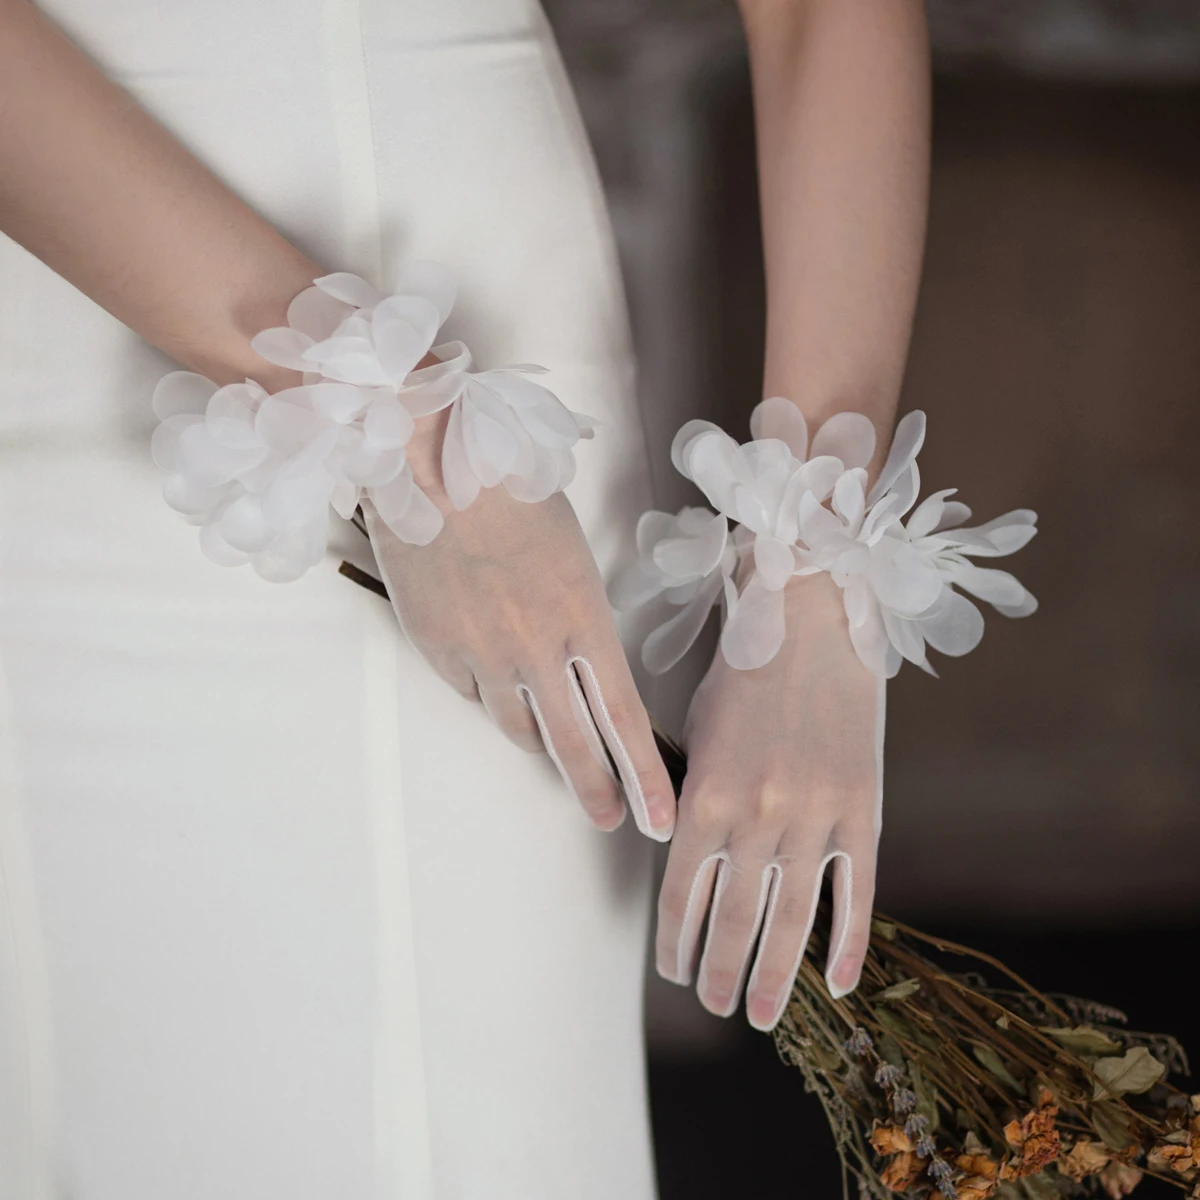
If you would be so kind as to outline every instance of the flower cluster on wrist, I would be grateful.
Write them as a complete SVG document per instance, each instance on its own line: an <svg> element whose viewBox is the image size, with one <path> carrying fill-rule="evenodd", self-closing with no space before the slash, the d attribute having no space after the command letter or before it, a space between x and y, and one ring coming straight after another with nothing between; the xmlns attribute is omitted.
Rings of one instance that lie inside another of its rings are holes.
<svg viewBox="0 0 1200 1200"><path fill-rule="evenodd" d="M347 519L367 497L392 532L406 543L425 545L441 531L445 519L415 477L408 453L420 419L447 412L438 463L446 496L456 509L467 509L482 488L502 486L520 501L537 502L566 487L575 473L574 446L592 433L592 420L567 409L553 392L528 377L545 373L541 366L520 364L479 371L462 341L434 344L455 303L456 287L449 271L434 262L412 262L402 271L395 292L385 296L360 277L341 272L318 279L290 302L286 326L263 330L250 342L257 355L298 375L299 383L271 394L251 379L221 387L200 375L180 371L166 375L155 389L153 407L159 421L151 446L154 461L169 474L163 489L167 503L199 528L202 551L221 565L249 564L268 581L288 582L299 578L325 556L330 508Z"/></svg>
<svg viewBox="0 0 1200 1200"><path fill-rule="evenodd" d="M876 449L875 427L862 413L844 412L827 419L810 443L805 417L791 401L773 396L757 406L751 418L752 440L742 445L709 421L689 421L673 440L672 459L677 469L699 487L714 508L687 507L674 514L650 510L640 520L637 533L639 558L613 586L611 598L618 610L660 605L666 619L645 640L642 657L648 669L659 674L674 665L694 642L714 605L726 610L720 649L732 667L751 670L772 660L786 637L783 590L792 578L826 571L841 590L852 643L859 658L878 677L891 678L906 659L933 674L926 647L954 656L970 652L982 637L983 617L965 593L990 603L1005 616L1022 617L1036 610L1036 599L1009 573L978 565L973 559L1004 556L1024 546L1036 534L1036 513L1021 508L972 529L965 526L972 513L949 489L936 492L914 508L921 484L917 460L925 435L925 414L912 411L900 421L879 478L869 485L866 468Z"/></svg>

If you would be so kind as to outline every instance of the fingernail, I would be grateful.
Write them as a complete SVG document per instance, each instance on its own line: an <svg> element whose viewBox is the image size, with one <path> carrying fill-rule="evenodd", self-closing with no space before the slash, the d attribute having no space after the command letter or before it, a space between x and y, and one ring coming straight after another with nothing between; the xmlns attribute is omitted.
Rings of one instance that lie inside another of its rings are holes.
<svg viewBox="0 0 1200 1200"><path fill-rule="evenodd" d="M684 982L679 979L673 964L667 965L664 960L660 958L656 958L655 966L657 974L664 980L670 983L678 985Z"/></svg>
<svg viewBox="0 0 1200 1200"><path fill-rule="evenodd" d="M833 999L840 999L852 992L858 985L862 965L856 963L852 960L841 960L827 976L827 986Z"/></svg>
<svg viewBox="0 0 1200 1200"><path fill-rule="evenodd" d="M732 997L731 993L722 991L706 993L701 996L701 1001L706 1009L716 1015L722 1017L729 1017Z"/></svg>
<svg viewBox="0 0 1200 1200"><path fill-rule="evenodd" d="M776 1016L779 1006L779 998L762 995L756 995L751 998L748 1008L748 1018L752 1026L763 1031L768 1031L775 1023Z"/></svg>
<svg viewBox="0 0 1200 1200"><path fill-rule="evenodd" d="M673 832L674 820L674 806L665 801L660 799L648 800L647 807L648 817L651 828L654 832L666 838Z"/></svg>
<svg viewBox="0 0 1200 1200"><path fill-rule="evenodd" d="M593 823L600 831L608 833L613 832L623 824L626 816L626 809L622 807L615 807L593 817Z"/></svg>

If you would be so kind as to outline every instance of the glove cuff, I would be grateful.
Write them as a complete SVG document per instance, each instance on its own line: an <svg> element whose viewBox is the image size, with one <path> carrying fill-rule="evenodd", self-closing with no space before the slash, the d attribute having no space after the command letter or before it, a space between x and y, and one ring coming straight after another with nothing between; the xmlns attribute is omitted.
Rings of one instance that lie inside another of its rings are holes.
<svg viewBox="0 0 1200 1200"><path fill-rule="evenodd" d="M517 499L535 503L566 487L574 476L576 442L593 434L592 420L567 409L553 393L528 377L544 373L544 367L522 364L478 371L462 341L433 345L456 300L455 282L444 266L414 261L403 270L394 294L383 296L362 278L342 272L322 277L290 302L286 326L261 331L250 344L263 359L301 373L302 384L271 395L251 380L222 387L190 371L167 374L154 390L153 408L160 421L150 446L155 462L169 474L163 490L167 504L199 527L202 552L221 565L251 564L261 577L280 583L298 579L325 557L330 507L347 519L367 496L396 537L411 544L427 545L443 527L442 513L416 483L405 452L419 418L450 408L441 454L445 491L455 509L466 509L482 488L502 485ZM417 367L431 353L438 362Z"/></svg>
<svg viewBox="0 0 1200 1200"><path fill-rule="evenodd" d="M875 452L875 429L864 415L847 411L827 419L810 443L801 410L785 398L773 397L758 404L751 418L752 440L742 445L708 421L688 421L673 441L672 460L677 469L700 488L713 507L685 507L675 514L649 510L637 527L638 559L610 589L610 600L619 611L657 605L665 618L643 643L642 659L650 672L661 673L679 661L694 642L714 606L725 609L720 651L733 668L752 669L772 661L786 633L783 590L793 577L827 572L842 592L851 641L860 660L879 678L892 678L905 658L933 675L926 648L956 657L972 650L982 637L983 617L964 592L992 604L1003 616L1020 617L1036 611L1036 600L1011 574L977 565L973 559L1005 556L1023 547L1036 534L1036 513L1017 509L980 526L966 527L972 511L952 497L954 488L934 493L914 508L921 483L916 459L925 436L925 414L915 410L900 421L883 468L870 488L866 469Z"/></svg>

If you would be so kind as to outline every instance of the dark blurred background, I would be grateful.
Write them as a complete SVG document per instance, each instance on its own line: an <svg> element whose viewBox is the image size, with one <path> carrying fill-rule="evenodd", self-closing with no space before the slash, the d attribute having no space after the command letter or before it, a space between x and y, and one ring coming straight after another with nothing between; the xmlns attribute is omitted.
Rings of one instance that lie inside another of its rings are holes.
<svg viewBox="0 0 1200 1200"><path fill-rule="evenodd" d="M1042 533L1013 565L1043 604L1028 622L991 619L983 645L965 661L945 661L940 681L906 669L890 689L885 820L878 905L907 920L997 953L1037 984L1126 1008L1134 1026L1174 1032L1200 1056L1192 965L1200 953L1200 405L1200 6L1197 0L930 0L936 78L932 202L925 273L903 404L930 413L930 435L921 465L927 488L963 485L962 497L985 519L1020 505L1039 510ZM547 2L597 150L625 268L661 505L673 508L686 498L666 450L676 425L699 412L739 431L759 394L763 310L748 69L734 0L554 0ZM705 1015L691 994L651 980L648 996L652 1089L663 1199L831 1197L840 1193L835 1157L819 1111L764 1037Z"/></svg>

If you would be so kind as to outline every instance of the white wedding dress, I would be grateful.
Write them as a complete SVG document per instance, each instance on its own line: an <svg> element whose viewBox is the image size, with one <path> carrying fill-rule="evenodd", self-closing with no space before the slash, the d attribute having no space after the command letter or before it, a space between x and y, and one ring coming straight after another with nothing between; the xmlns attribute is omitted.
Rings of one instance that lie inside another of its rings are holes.
<svg viewBox="0 0 1200 1200"><path fill-rule="evenodd" d="M205 560L190 529L164 505L149 453L151 389L171 363L14 244L0 237L0 1198L26 1200L647 1200L654 1192L642 1059L641 997L651 846L627 824L615 837L594 832L545 757L520 752L405 645L387 603L337 575L341 546L298 584L279 586ZM207 164L318 262L387 283L398 263L417 256L445 262L460 282L460 304L444 336L467 339L481 364L540 361L565 402L602 420L569 493L605 571L628 543L649 489L620 288L609 228L590 153L546 21L533 0L44 0L46 12Z"/></svg>

